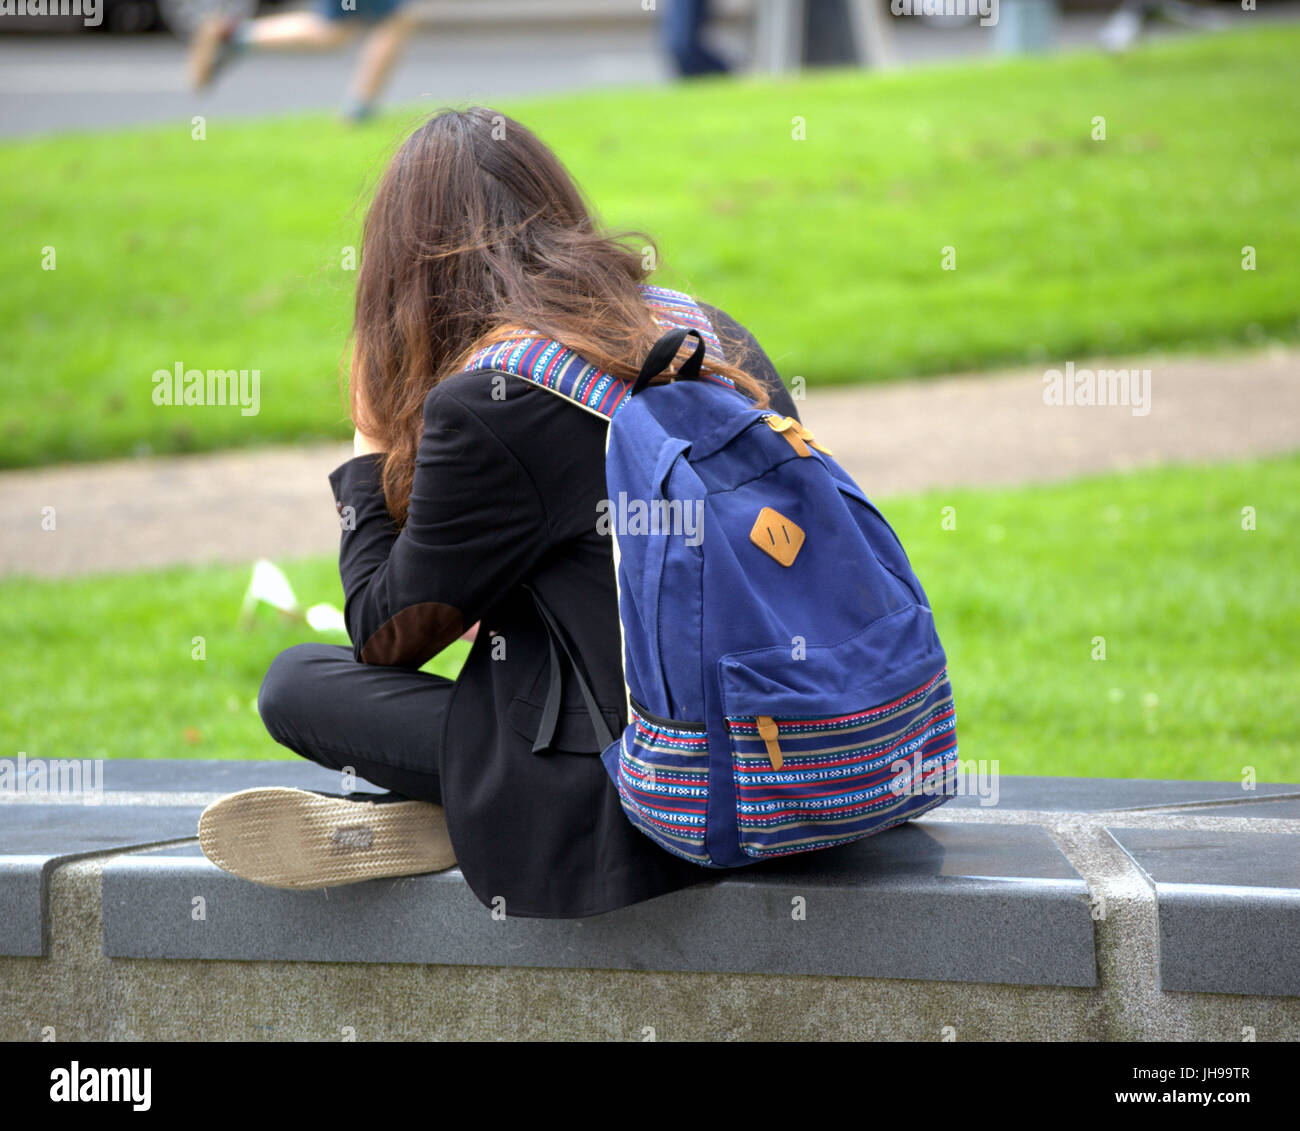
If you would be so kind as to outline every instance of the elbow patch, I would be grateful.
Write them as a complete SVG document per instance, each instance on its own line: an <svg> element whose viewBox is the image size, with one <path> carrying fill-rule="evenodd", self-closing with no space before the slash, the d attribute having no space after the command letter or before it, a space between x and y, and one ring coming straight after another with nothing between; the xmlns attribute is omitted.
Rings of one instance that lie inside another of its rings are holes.
<svg viewBox="0 0 1300 1131"><path fill-rule="evenodd" d="M461 611L442 602L426 602L407 607L389 619L369 637L360 652L360 662L382 666L419 667L462 634L464 629Z"/></svg>

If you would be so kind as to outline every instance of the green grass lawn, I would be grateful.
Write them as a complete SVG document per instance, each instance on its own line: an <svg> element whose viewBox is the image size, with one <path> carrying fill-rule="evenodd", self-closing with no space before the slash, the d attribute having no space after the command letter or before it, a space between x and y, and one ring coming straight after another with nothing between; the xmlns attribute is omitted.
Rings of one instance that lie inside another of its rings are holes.
<svg viewBox="0 0 1300 1131"><path fill-rule="evenodd" d="M4 745L37 757L169 757L262 758L293 755L274 743L263 730L255 703L261 680L276 653L304 640L347 645L344 634L321 633L266 606L259 609L250 628L237 624L241 600L251 575L251 567L190 567L67 581L4 580L0 591L15 602L0 613L6 647L0 655L0 684L8 689L0 713ZM336 561L322 558L281 565L305 607L323 600L343 606ZM469 643L458 641L428 664L425 669L454 678L469 650ZM194 659L198 647L206 658Z"/></svg>
<svg viewBox="0 0 1300 1131"><path fill-rule="evenodd" d="M1300 547L1300 460L1300 455L1254 463L1150 471L1026 489L941 491L889 501L885 506L930 596L950 661L963 758L998 760L1002 773L1238 780L1249 765L1260 781L1300 781L1300 692L1295 647L1300 635ZM264 734L253 706L261 676L278 650L313 635L268 613L248 632L234 626L248 570L222 567L70 581L9 580L1 583L0 726L6 748L36 757L259 757L289 756ZM286 570L303 602L341 599L333 561L291 564ZM433 661L441 674L455 674L468 646ZM191 659L194 636L205 637L207 660ZM1242 529L1243 507L1254 507L1256 530ZM945 507L955 508L956 529L944 529ZM1094 659L1096 637L1105 637L1105 660Z"/></svg>
<svg viewBox="0 0 1300 1131"><path fill-rule="evenodd" d="M552 143L611 225L642 227L661 240L664 281L719 304L752 327L785 376L834 383L1164 347L1189 350L1296 337L1300 268L1300 86L1294 77L1300 30L1274 26L1263 31L1168 39L1116 60L1093 53L882 73L836 72L797 80L708 82L662 89L629 89L501 104ZM342 267L345 248L356 245L365 196L391 150L419 115L408 109L354 132L321 115L251 122L208 120L205 141L193 140L188 123L0 144L0 300L1 466L347 434L337 382L355 273ZM260 371L261 413L246 418L233 409L154 406L152 373L175 366ZM1257 248L1257 271L1241 270L1242 246ZM940 270L944 247L955 248L956 270ZM1105 117L1106 141L1091 137L1097 117ZM42 270L43 249L53 248L55 270ZM806 140L792 140L795 118L805 123Z"/></svg>

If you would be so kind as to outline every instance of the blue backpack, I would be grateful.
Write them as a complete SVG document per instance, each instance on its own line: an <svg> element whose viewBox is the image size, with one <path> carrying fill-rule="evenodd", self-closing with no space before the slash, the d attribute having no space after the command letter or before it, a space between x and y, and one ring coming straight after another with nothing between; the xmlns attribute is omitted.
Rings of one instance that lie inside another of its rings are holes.
<svg viewBox="0 0 1300 1131"><path fill-rule="evenodd" d="M479 350L467 367L513 373L610 420L606 454L607 491L597 527L612 534L623 646L628 725L618 738L611 735L561 627L538 601L552 640L551 689L535 749L545 749L553 735L561 699L559 649L572 665L625 813L636 827L669 852L708 867L729 867L855 841L916 817L953 796L957 755L953 696L928 601L892 528L825 448L797 420L755 407L730 381L703 367L723 352L704 312L685 294L646 286L645 295L661 324L672 326L652 350L634 384L614 378L554 341L527 334ZM649 384L674 361L689 337L697 342L669 384Z"/></svg>

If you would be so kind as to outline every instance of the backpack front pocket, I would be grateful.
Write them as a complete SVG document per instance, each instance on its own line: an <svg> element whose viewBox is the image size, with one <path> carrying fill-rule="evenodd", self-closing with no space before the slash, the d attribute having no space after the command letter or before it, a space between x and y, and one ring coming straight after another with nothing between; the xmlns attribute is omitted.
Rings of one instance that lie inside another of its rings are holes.
<svg viewBox="0 0 1300 1131"><path fill-rule="evenodd" d="M632 702L630 721L619 741L609 748L606 764L618 790L623 809L633 824L666 850L705 866L712 863L704 847L708 798L709 750L705 724L676 722L651 715Z"/></svg>
<svg viewBox="0 0 1300 1131"><path fill-rule="evenodd" d="M767 649L725 657L719 668L735 784L739 848L750 858L763 858L827 847L872 835L917 816L951 797L957 755L954 704L942 653L915 658L903 669L860 664L888 635L909 630L906 620L920 614L902 609L837 647L809 649L803 658L792 658L790 649Z"/></svg>

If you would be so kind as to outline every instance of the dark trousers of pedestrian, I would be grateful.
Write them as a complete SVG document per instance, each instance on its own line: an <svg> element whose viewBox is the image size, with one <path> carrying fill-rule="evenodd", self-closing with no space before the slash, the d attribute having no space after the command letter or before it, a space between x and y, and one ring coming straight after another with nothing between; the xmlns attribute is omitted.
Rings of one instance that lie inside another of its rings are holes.
<svg viewBox="0 0 1300 1131"><path fill-rule="evenodd" d="M710 0L668 0L661 24L665 45L681 76L688 77L726 72L730 69L726 61L702 43L702 30L709 17Z"/></svg>
<svg viewBox="0 0 1300 1131"><path fill-rule="evenodd" d="M442 803L436 751L454 681L416 670L357 663L350 647L308 643L288 649L275 658L261 685L257 706L270 735L279 743L324 767L352 774L404 798Z"/></svg>

